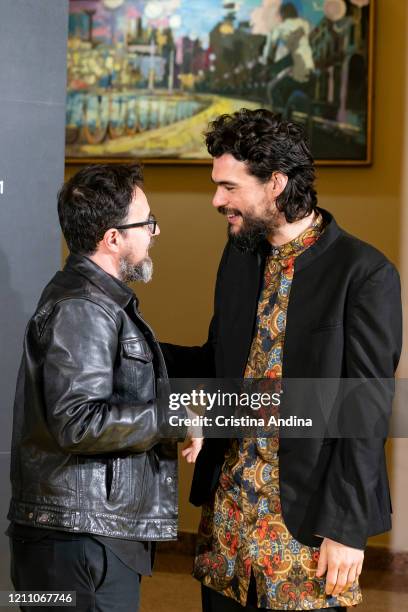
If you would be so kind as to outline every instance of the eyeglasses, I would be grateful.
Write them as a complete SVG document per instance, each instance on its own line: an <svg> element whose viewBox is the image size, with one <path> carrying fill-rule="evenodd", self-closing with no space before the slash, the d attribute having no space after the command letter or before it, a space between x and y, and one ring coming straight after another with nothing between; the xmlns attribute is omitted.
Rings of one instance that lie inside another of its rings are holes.
<svg viewBox="0 0 408 612"><path fill-rule="evenodd" d="M153 235L156 233L157 221L156 217L152 214L151 214L148 219L147 221L128 224L116 226L116 229L121 230L129 229L130 228L148 226L151 234Z"/></svg>

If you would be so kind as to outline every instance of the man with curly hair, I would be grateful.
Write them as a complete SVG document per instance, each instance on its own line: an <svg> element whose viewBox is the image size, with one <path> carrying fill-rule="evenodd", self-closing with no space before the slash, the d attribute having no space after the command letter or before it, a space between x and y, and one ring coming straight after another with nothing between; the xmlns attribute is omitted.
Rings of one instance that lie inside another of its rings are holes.
<svg viewBox="0 0 408 612"><path fill-rule="evenodd" d="M228 240L219 267L215 296L215 308L207 343L202 347L163 346L171 376L273 379L393 379L401 351L401 305L399 275L394 267L381 252L341 229L331 214L317 205L314 162L301 127L283 120L267 110L244 110L215 119L206 135L207 148L213 159L212 179L216 187L213 205L228 220ZM390 499L384 451L384 437L293 438L276 436L229 440L206 438L196 464L190 500L203 508L193 575L202 582L202 599L204 612L251 610L299 610L346 609L363 601L359 583L367 537L390 529ZM392 392L380 406L388 418L391 408ZM363 400L362 409L370 421L373 406Z"/></svg>

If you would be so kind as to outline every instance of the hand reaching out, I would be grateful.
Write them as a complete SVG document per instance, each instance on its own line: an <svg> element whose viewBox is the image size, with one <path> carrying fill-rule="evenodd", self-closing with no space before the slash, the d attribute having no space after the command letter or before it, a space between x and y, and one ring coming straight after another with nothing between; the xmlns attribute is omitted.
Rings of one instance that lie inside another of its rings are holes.
<svg viewBox="0 0 408 612"><path fill-rule="evenodd" d="M186 441L185 445L182 450L182 454L185 458L188 463L195 463L197 457L202 447L203 443L203 438L191 438Z"/></svg>
<svg viewBox="0 0 408 612"><path fill-rule="evenodd" d="M188 463L195 463L195 462L203 444L203 432L201 426L196 426L190 425L188 428L186 440L182 450L182 455ZM198 415L192 411L188 406L187 408L187 416L192 420Z"/></svg>

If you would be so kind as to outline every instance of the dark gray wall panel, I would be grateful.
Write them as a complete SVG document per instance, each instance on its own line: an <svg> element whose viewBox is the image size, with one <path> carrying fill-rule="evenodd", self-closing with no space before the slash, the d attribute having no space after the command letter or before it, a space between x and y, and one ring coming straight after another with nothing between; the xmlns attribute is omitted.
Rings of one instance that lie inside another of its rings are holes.
<svg viewBox="0 0 408 612"><path fill-rule="evenodd" d="M0 196L0 343L1 357L0 380L1 390L0 431L0 589L9 588L8 567L8 539L3 534L7 526L6 516L9 500L9 457L14 389L25 326L34 309L42 288L60 265L60 234L56 210L56 193L63 180L64 168L64 143L67 29L68 25L68 0L0 0L0 179L3 183L3 192Z"/></svg>
<svg viewBox="0 0 408 612"><path fill-rule="evenodd" d="M68 0L0 0L0 56L1 74L0 97L16 100L39 101L58 104L62 102L62 92L66 82L66 73L60 69L66 62L66 40L68 24Z"/></svg>

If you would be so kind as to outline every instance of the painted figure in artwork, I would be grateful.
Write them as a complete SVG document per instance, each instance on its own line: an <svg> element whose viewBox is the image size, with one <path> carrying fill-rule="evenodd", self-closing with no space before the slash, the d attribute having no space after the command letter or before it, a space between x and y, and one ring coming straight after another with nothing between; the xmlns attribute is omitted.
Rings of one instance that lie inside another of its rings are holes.
<svg viewBox="0 0 408 612"><path fill-rule="evenodd" d="M305 19L300 16L294 3L289 2L280 6L281 23L273 27L267 37L262 57L263 63L270 63L272 79L268 82L267 91L268 101L271 107L275 109L284 110L289 104L291 96L285 95L289 91L304 97L309 96L308 87L315 65L309 39L312 25Z"/></svg>

